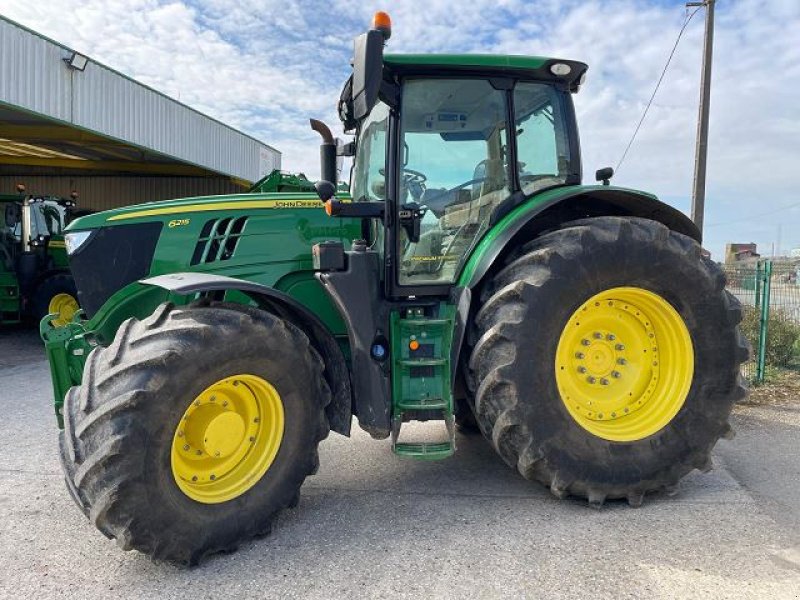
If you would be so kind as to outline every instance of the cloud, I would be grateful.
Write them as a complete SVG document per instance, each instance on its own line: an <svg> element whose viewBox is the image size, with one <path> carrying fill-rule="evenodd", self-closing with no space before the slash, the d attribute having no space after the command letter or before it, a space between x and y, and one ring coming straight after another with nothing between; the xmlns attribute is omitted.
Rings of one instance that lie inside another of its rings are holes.
<svg viewBox="0 0 800 600"><path fill-rule="evenodd" d="M341 85L348 75L353 37L364 30L373 12L384 7L375 2L259 0L85 0L78 4L55 0L39 0L35 3L0 0L0 13L92 56L96 59L275 146L283 152L285 168L318 174L317 138L306 125L310 116L338 125L334 107ZM575 98L581 132L585 179L591 182L595 168L617 163L648 99L685 16L683 2L603 0L473 0L469 2L396 0L389 8L394 22L391 52L488 52L558 56L583 60L590 65L587 84ZM794 0L771 1L734 0L717 4L708 173L706 245L719 257L725 241L756 241L766 253L782 225L783 250L800 244L799 210L783 208L799 201L794 194L800 134L800 5ZM688 27L651 110L614 182L653 191L680 209L688 212L692 185L703 22L702 10Z"/></svg>

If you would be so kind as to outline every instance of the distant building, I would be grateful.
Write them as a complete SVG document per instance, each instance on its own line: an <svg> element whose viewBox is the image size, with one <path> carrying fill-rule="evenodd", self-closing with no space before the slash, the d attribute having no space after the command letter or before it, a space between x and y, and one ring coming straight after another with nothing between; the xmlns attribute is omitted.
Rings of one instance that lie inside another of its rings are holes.
<svg viewBox="0 0 800 600"><path fill-rule="evenodd" d="M728 264L751 261L760 258L760 254L757 251L757 247L756 243L726 243L725 259L725 263Z"/></svg>
<svg viewBox="0 0 800 600"><path fill-rule="evenodd" d="M790 257L793 258L800 258L800 247L796 248L794 248L790 250Z"/></svg>
<svg viewBox="0 0 800 600"><path fill-rule="evenodd" d="M0 15L0 194L13 194L17 184L22 182L33 195L69 197L72 190L80 192L80 209L103 210L154 200L244 192L251 184L281 166L281 153L274 148L134 80L70 48L53 41Z"/></svg>

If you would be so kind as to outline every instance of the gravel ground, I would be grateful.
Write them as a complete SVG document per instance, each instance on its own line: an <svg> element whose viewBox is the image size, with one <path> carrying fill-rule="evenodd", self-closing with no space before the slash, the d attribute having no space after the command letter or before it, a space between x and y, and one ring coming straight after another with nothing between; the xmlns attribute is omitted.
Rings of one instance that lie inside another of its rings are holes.
<svg viewBox="0 0 800 600"><path fill-rule="evenodd" d="M0 598L251 598L417 597L690 598L800 598L799 478L800 405L743 407L734 419L739 435L731 442L722 442L715 453L717 468L708 475L693 474L683 481L676 497L653 496L638 510L616 502L596 511L577 501L556 501L546 490L524 481L507 468L480 437L459 437L456 457L442 462L414 462L393 457L387 442L376 442L358 432L349 440L335 434L322 444L320 473L305 483L299 508L285 512L269 537L246 544L236 554L213 557L194 569L176 568L117 548L84 519L64 489L57 457L56 429L51 406L48 369L34 332L0 333L3 418L0 422L0 553L4 562L0 575Z"/></svg>

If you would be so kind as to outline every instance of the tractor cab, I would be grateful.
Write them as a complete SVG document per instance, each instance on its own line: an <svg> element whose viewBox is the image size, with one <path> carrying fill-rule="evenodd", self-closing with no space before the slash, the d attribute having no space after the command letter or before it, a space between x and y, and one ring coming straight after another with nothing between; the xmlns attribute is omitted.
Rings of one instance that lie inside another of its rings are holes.
<svg viewBox="0 0 800 600"><path fill-rule="evenodd" d="M465 333L454 321L468 319L454 310L464 289L457 281L475 247L494 224L536 192L581 183L581 161L571 93L578 90L587 66L580 62L532 57L471 55L383 55L383 50L391 32L388 17L379 13L372 29L356 39L353 73L343 88L338 111L346 131L356 134L353 144L336 145L328 128L315 120L311 126L324 136L321 151L323 181L316 185L330 215L363 218L365 236L343 260L321 261L320 279L344 315L353 315L353 305L363 305L356 319L348 316L351 348L355 356L354 369L357 402L392 404L391 410L377 412L376 427L391 419L395 452L427 457L439 457L453 453L453 403L450 395L457 369L449 349L460 347L461 339L449 339L450 332ZM449 442L433 445L397 443L400 425L406 420L444 419L449 431ZM349 189L353 201L339 201L336 196L336 154L353 156ZM316 249L317 254L345 253L341 245ZM344 272L326 272L325 263L346 265ZM376 359L376 355L391 356L391 366ZM391 323L385 334L381 323Z"/></svg>
<svg viewBox="0 0 800 600"><path fill-rule="evenodd" d="M533 57L473 55L383 55L383 48L392 31L387 15L380 13L371 30L356 39L353 72L342 93L338 109L345 129L356 134L355 143L339 147L339 154L354 155L349 187L354 202L348 207L323 192L333 187L324 185L322 195L332 212L343 216L361 216L383 222L384 227L371 227L370 246L378 250L385 265L384 285L387 296L395 298L448 294L472 249L494 222L537 192L553 187L581 184L580 152L571 93L578 91L587 67L581 62ZM323 179L336 178L335 153L322 147Z"/></svg>
<svg viewBox="0 0 800 600"><path fill-rule="evenodd" d="M19 185L17 195L0 196L3 207L2 235L8 245L19 246L20 251L27 252L43 247L53 236L62 236L65 229L68 224L77 201L78 192L72 192L70 199L49 196L25 195L25 186Z"/></svg>

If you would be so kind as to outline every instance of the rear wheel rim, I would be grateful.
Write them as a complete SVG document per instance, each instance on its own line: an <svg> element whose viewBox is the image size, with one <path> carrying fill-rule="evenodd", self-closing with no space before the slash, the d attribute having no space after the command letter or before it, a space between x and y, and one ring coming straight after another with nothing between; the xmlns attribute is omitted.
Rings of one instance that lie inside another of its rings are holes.
<svg viewBox="0 0 800 600"><path fill-rule="evenodd" d="M556 352L555 371L557 385L562 402L573 419L583 428L596 436L610 441L627 442L643 439L659 431L671 422L683 406L691 386L694 368L694 352L690 334L681 316L670 303L658 294L637 287L616 287L592 296L572 314L561 334Z"/></svg>
<svg viewBox="0 0 800 600"><path fill-rule="evenodd" d="M48 314L57 314L58 316L50 322L57 327L62 327L71 322L75 314L79 309L79 305L76 299L70 293L58 293L51 298L48 305Z"/></svg>
<svg viewBox="0 0 800 600"><path fill-rule="evenodd" d="M284 410L280 394L268 381L255 375L243 374L219 380L208 387L189 404L175 430L171 448L171 466L175 482L184 494L198 502L212 504L227 502L243 494L260 481L274 461L282 441L284 429Z"/></svg>

